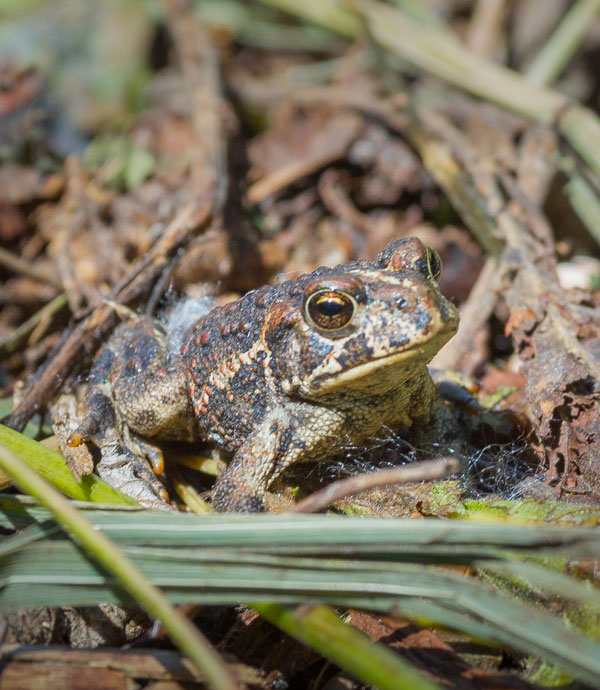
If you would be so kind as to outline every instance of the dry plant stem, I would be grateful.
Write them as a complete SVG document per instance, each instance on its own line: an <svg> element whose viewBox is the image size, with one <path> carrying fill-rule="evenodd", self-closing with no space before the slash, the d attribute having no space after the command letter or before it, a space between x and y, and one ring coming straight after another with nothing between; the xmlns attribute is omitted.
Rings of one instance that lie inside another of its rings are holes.
<svg viewBox="0 0 600 690"><path fill-rule="evenodd" d="M462 361L472 350L477 332L484 327L496 304L501 283L501 278L497 259L489 257L484 265L471 291L467 300L460 310L460 322L458 332L442 349L431 362L431 366L440 370L457 369L468 375L473 372L466 371Z"/></svg>
<svg viewBox="0 0 600 690"><path fill-rule="evenodd" d="M290 162L281 168L250 186L247 193L248 202L255 204L259 203L272 194L288 186L300 178L312 173L342 157L347 149L347 142L343 141L339 147L333 147L318 154Z"/></svg>
<svg viewBox="0 0 600 690"><path fill-rule="evenodd" d="M524 77L529 83L538 86L545 86L551 84L561 73L581 44L593 25L594 20L600 9L600 0L578 0L571 8L543 47L531 62L525 72Z"/></svg>
<svg viewBox="0 0 600 690"><path fill-rule="evenodd" d="M488 56L492 55L497 45L502 33L502 23L505 11L505 0L478 0L473 11L466 38L466 42L468 47L474 54L482 56Z"/></svg>
<svg viewBox="0 0 600 690"><path fill-rule="evenodd" d="M181 247L171 259L169 263L165 268L159 279L154 286L145 307L144 312L147 316L152 316L162 296L168 289L172 279L173 272L183 253L183 249Z"/></svg>
<svg viewBox="0 0 600 690"><path fill-rule="evenodd" d="M78 688L105 688L109 690L122 690L143 687L156 690L180 690L184 688L199 690L203 677L192 662L176 650L158 649L132 649L102 648L90 649L58 647L53 648L41 645L4 644L0 649L0 664L3 669L3 681L14 690L24 685L18 684L20 679L31 687L30 679L37 676L43 666L45 672L43 687L60 689L65 688L65 677L77 677ZM253 687L260 686L262 678L260 673L242 664L236 664L235 671L241 682ZM11 686L9 679L16 678L15 685Z"/></svg>
<svg viewBox="0 0 600 690"><path fill-rule="evenodd" d="M313 513L324 509L337 500L360 493L367 490L387 485L436 480L452 475L460 470L460 463L455 457L445 457L377 472L360 474L331 484L299 502L287 512L300 513Z"/></svg>
<svg viewBox="0 0 600 690"><path fill-rule="evenodd" d="M61 310L67 303L66 295L61 293L39 310L23 323L11 334L4 340L0 342L0 354L8 354L14 352L24 338L25 338L42 324L49 322L52 316Z"/></svg>
<svg viewBox="0 0 600 690"><path fill-rule="evenodd" d="M215 690L240 690L240 686L210 643L194 625L171 605L160 589L154 586L108 537L99 531L54 488L24 464L12 453L0 446L0 467L27 493L32 496L43 506L49 509L58 522L92 557L117 578L120 583L135 599L141 603L151 616L158 618L177 646L197 664L210 686Z"/></svg>
<svg viewBox="0 0 600 690"><path fill-rule="evenodd" d="M24 275L37 281L51 285L61 290L61 283L45 273L34 267L27 261L0 246L0 265L15 273Z"/></svg>
<svg viewBox="0 0 600 690"><path fill-rule="evenodd" d="M571 205L597 243L600 244L600 199L594 189L582 175L576 173L569 176L569 180L564 188Z"/></svg>
<svg viewBox="0 0 600 690"><path fill-rule="evenodd" d="M351 108L382 121L391 131L402 132L406 126L407 120L398 110L407 104L407 99L403 93L395 93L392 99L384 99L375 94L367 93L342 86L329 85L325 86L309 87L293 91L288 96L297 103L327 105L337 108Z"/></svg>
<svg viewBox="0 0 600 690"><path fill-rule="evenodd" d="M454 156L448 144L444 141L429 135L416 117L406 133L409 139L418 150L427 169L449 197L451 202L466 224L489 256L498 257L502 250L503 245L494 222L481 202L480 194L469 182L469 175L461 166Z"/></svg>
<svg viewBox="0 0 600 690"><path fill-rule="evenodd" d="M556 132L540 126L536 126L526 130L523 134L519 148L518 164L516 170L516 178L519 187L523 192L537 207L542 208L548 196L552 182L555 178L559 163L558 152L559 146Z"/></svg>

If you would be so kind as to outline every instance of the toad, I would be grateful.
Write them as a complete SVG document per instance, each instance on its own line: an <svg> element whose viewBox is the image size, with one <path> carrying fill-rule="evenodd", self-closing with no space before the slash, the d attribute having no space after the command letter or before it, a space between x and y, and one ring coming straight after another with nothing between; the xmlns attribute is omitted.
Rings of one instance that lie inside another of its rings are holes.
<svg viewBox="0 0 600 690"><path fill-rule="evenodd" d="M439 256L414 237L394 241L372 262L356 262L332 268L321 267L309 275L254 291L227 305L216 307L187 328L181 349L170 351L166 329L159 321L146 316L123 322L97 355L83 402L85 421L69 440L71 446L88 440L101 448L107 434L117 434L143 475L150 459L159 471L163 460L152 440L212 441L231 459L214 486L212 502L217 511L257 512L264 510L267 488L292 463L326 459L349 444L360 445L385 425L394 429L422 429L443 448L451 413L442 401L426 367L429 361L454 334L458 324L458 311L439 291L437 283L441 268Z"/></svg>

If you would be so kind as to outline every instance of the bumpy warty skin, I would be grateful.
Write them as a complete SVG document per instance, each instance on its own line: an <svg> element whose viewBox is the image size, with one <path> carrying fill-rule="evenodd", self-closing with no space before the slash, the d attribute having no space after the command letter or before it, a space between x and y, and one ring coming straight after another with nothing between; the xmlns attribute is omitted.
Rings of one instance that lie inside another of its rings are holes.
<svg viewBox="0 0 600 690"><path fill-rule="evenodd" d="M217 510L251 512L264 509L264 495L271 482L291 463L324 459L348 444L357 445L376 433L383 424L398 429L426 423L444 409L425 365L456 330L459 318L453 305L440 294L435 279L435 256L413 237L394 242L372 262L357 262L333 268L324 268L279 285L258 289L225 306L216 307L192 326L180 353L169 353L164 329L156 320L141 318L121 325L97 358L85 402L88 421L81 435L100 445L107 403L114 405L117 421L142 438L209 440L221 447L232 459L215 486L212 503Z"/></svg>

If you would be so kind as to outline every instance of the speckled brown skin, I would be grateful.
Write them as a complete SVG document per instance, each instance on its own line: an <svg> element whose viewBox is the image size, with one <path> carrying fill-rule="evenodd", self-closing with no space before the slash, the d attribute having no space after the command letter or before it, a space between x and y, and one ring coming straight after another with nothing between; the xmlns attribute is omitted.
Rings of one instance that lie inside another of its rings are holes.
<svg viewBox="0 0 600 690"><path fill-rule="evenodd" d="M214 487L213 504L218 511L256 512L264 509L263 497L270 484L287 466L300 461L325 459L347 444L357 445L374 435L382 425L400 428L426 424L432 433L444 433L446 412L425 365L458 328L457 310L441 295L431 271L431 255L418 239L409 238L394 242L373 261L322 269L276 286L261 288L228 305L217 307L192 326L180 353L168 354L164 330L158 322L145 318L122 324L98 356L85 401L87 421L80 434L100 445L107 424L134 432L134 437L213 441L232 456L229 465ZM341 294L352 318L335 331L317 325L306 311L311 294ZM113 403L116 413L106 411Z"/></svg>

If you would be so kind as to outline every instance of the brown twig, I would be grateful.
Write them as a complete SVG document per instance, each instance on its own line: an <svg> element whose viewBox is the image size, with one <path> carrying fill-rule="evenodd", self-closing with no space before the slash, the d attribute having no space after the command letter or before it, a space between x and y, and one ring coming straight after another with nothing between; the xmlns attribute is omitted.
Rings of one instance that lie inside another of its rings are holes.
<svg viewBox="0 0 600 690"><path fill-rule="evenodd" d="M466 35L466 45L474 54L487 57L493 54L501 38L503 19L506 13L505 0L478 0L473 11Z"/></svg>
<svg viewBox="0 0 600 690"><path fill-rule="evenodd" d="M232 264L236 266L236 271L231 276L233 290L255 288L255 280L261 269L260 257L257 250L254 230L241 208L240 193L228 172L228 121L233 122L235 117L224 98L219 63L219 52L209 30L199 21L193 4L185 0L162 0L168 27L174 39L176 52L183 76L194 133L190 155L191 160L189 193L202 202L209 198L213 208L210 228L226 234L227 248ZM198 247L197 243L192 243L182 258L180 267L193 265Z"/></svg>
<svg viewBox="0 0 600 690"><path fill-rule="evenodd" d="M61 284L46 272L39 269L33 266L27 261L0 246L0 264L14 273L21 274L40 282L48 284L61 290Z"/></svg>
<svg viewBox="0 0 600 690"><path fill-rule="evenodd" d="M169 288L172 282L173 273L183 253L183 248L180 248L171 259L158 280L153 287L144 310L145 315L152 316L162 296Z"/></svg>
<svg viewBox="0 0 600 690"><path fill-rule="evenodd" d="M340 171L333 168L329 168L322 173L319 180L318 187L320 196L325 206L333 215L338 217L365 233L372 232L374 224L368 216L357 209L349 195L344 184L345 180L343 175Z"/></svg>
<svg viewBox="0 0 600 690"><path fill-rule="evenodd" d="M503 244L493 216L488 209L495 211L504 207L504 198L497 190L493 176L486 168L480 157L473 151L466 137L454 127L444 116L427 105L428 92L426 87L415 92L414 105L415 111L411 124L407 129L407 137L419 152L426 168L445 192L453 205L477 240L488 255L498 257L502 252ZM482 204L478 187L485 187L488 194L487 204ZM477 179L477 187L473 183L473 178Z"/></svg>
<svg viewBox="0 0 600 690"><path fill-rule="evenodd" d="M0 662L10 677L31 678L44 669L44 676L48 679L46 687L64 687L64 677L77 677L80 687L122 687L127 684L133 687L141 678L151 686L157 684L163 687L205 687L206 678L190 660L177 651L164 649L144 649L140 647L135 649L108 647L101 649L90 649L59 647L5 643L0 650ZM263 673L241 663L230 663L229 667L240 682L252 687L264 684Z"/></svg>
<svg viewBox="0 0 600 690"><path fill-rule="evenodd" d="M331 484L299 502L291 508L289 512L298 513L313 513L324 509L337 500L360 493L367 490L387 485L437 480L452 475L460 470L460 463L455 457L444 457L386 470L360 474Z"/></svg>
<svg viewBox="0 0 600 690"><path fill-rule="evenodd" d="M53 316L65 306L67 302L65 293L62 293L56 297L45 305L19 326L16 330L3 340L0 341L0 355L10 354L17 348L24 338L37 329L43 324L48 324Z"/></svg>
<svg viewBox="0 0 600 690"><path fill-rule="evenodd" d="M361 125L361 120L349 113L345 117L341 116L331 120L325 125L317 138L320 145L312 147L306 156L290 161L277 170L267 175L248 188L247 197L248 201L254 204L259 203L272 194L288 186L301 178L311 174L328 164L344 156L350 144L354 139Z"/></svg>
<svg viewBox="0 0 600 690"><path fill-rule="evenodd" d="M134 277L113 297L114 301L128 304L147 290L151 284L161 276L164 270L169 264L172 256L192 238L193 238L198 230L206 227L212 216L213 208L211 204L201 207L195 201L185 205L167 227L148 255L137 260L130 272Z"/></svg>

